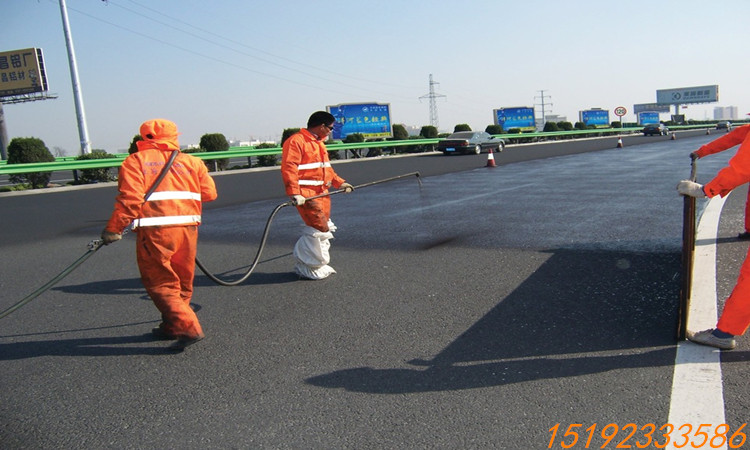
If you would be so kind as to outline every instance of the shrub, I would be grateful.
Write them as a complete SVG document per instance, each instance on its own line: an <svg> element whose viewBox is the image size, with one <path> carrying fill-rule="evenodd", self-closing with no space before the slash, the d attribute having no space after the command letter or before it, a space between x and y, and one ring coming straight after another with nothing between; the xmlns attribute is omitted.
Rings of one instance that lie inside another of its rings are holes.
<svg viewBox="0 0 750 450"><path fill-rule="evenodd" d="M468 131L472 131L471 127L467 124L456 124L454 128L454 134L455 132Z"/></svg>
<svg viewBox="0 0 750 450"><path fill-rule="evenodd" d="M283 131L280 145L283 146L283 144L286 140L287 139L296 133L300 131L300 128L287 128L283 130Z"/></svg>
<svg viewBox="0 0 750 450"><path fill-rule="evenodd" d="M219 133L209 133L202 136L199 143L200 147L201 148L208 152L225 151L229 149L229 143L223 134ZM221 159L208 160L206 161L209 166L213 165L215 170L225 170L229 163L229 158L223 158Z"/></svg>
<svg viewBox="0 0 750 450"><path fill-rule="evenodd" d="M143 140L142 135L141 137L138 133L132 139L128 149L128 153L131 154L135 153L138 151L137 142Z"/></svg>
<svg viewBox="0 0 750 450"><path fill-rule="evenodd" d="M439 133L436 127L431 125L427 125L422 127L419 135L426 139L433 138L437 138Z"/></svg>
<svg viewBox="0 0 750 450"><path fill-rule="evenodd" d="M345 143L361 143L365 142L364 135L359 133L354 133L346 136L346 138L342 141ZM354 158L358 158L362 157L361 152L362 149L349 149Z"/></svg>
<svg viewBox="0 0 750 450"><path fill-rule="evenodd" d="M392 128L393 134L393 140L407 140L409 139L409 135L404 125L400 124L394 124Z"/></svg>
<svg viewBox="0 0 750 450"><path fill-rule="evenodd" d="M105 167L106 168L84 169L81 170L81 176L76 184L86 184L100 182L107 182L116 180L116 176L112 175L111 170L113 168ZM115 156L107 153L105 150L94 149L91 153L78 156L75 160L83 160L100 159L115 158Z"/></svg>
<svg viewBox="0 0 750 450"><path fill-rule="evenodd" d="M277 163L277 155L273 154L271 155L263 155L257 156L257 165L262 167L266 167L275 166ZM277 144L265 143L261 143L255 147L256 149L271 148L277 147Z"/></svg>
<svg viewBox="0 0 750 450"><path fill-rule="evenodd" d="M504 132L503 127L500 125L488 125L484 131L492 135L503 134Z"/></svg>
<svg viewBox="0 0 750 450"><path fill-rule="evenodd" d="M31 163L40 162L51 162L56 161L54 157L46 146L43 141L37 138L14 138L8 146L8 157L7 164ZM11 175L8 179L13 183L28 183L34 189L47 187L51 176L51 172L33 172Z"/></svg>

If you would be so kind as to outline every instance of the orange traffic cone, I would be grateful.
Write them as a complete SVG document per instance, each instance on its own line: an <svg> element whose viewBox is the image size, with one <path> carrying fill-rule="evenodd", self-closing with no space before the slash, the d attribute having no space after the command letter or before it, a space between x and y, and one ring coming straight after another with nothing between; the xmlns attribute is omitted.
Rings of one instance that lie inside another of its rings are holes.
<svg viewBox="0 0 750 450"><path fill-rule="evenodd" d="M616 148L623 148L623 143L622 138L618 138L618 140Z"/></svg>
<svg viewBox="0 0 750 450"><path fill-rule="evenodd" d="M491 148L488 153L488 157L486 167L496 167L496 166L493 154L493 150Z"/></svg>

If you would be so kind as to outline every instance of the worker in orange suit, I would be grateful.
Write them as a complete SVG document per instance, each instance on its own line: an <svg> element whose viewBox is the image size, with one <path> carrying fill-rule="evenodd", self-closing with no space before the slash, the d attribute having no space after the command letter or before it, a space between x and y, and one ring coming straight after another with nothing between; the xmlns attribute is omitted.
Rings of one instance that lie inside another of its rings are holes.
<svg viewBox="0 0 750 450"><path fill-rule="evenodd" d="M137 234L136 255L142 283L162 316L162 323L151 331L156 338L175 341L168 349L180 351L204 338L204 333L196 315L190 306L193 290L193 284L198 235L198 226L201 222L202 203L216 199L217 195L215 184L202 160L179 151L177 124L163 118L145 121L140 128L141 141L137 142L138 151L127 157L120 167L118 184L119 192L115 200L114 210L101 236L103 243L107 245L121 239L123 230L130 224ZM154 191L146 198L174 152L178 152L172 164Z"/></svg>
<svg viewBox="0 0 750 450"><path fill-rule="evenodd" d="M324 143L333 129L336 117L325 111L317 111L309 117L306 128L299 131L284 141L282 147L281 174L285 189L306 225L301 236L294 246L295 272L302 277L315 280L324 279L336 271L328 265L330 261L330 241L336 228L330 217L331 200L329 196L308 200L308 198L327 193L329 188L342 188L348 193L353 191L354 187L336 174L331 165L326 147Z"/></svg>
<svg viewBox="0 0 750 450"><path fill-rule="evenodd" d="M693 333L688 331L687 335L688 339L694 342L726 350L732 350L735 346L735 336L743 335L750 325L750 248L740 270L737 282L725 304L721 315L715 328ZM700 198L705 196L711 198L717 195L726 196L736 187L750 181L750 124L734 129L724 136L716 140L716 147L740 145L738 151L729 161L728 166L720 170L711 181L704 185L688 180L681 181L677 187L678 192L683 195Z"/></svg>
<svg viewBox="0 0 750 450"><path fill-rule="evenodd" d="M696 151L690 154L692 158L697 159L723 151L734 147L743 141L747 130L737 134L732 133L730 128L729 133L702 146ZM738 239L743 240L750 240L750 187L749 185L745 208L744 231L738 234Z"/></svg>

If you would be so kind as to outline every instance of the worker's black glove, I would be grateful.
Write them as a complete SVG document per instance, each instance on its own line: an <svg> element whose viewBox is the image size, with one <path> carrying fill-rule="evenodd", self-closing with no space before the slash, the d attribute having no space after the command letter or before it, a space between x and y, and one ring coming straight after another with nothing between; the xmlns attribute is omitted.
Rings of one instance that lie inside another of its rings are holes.
<svg viewBox="0 0 750 450"><path fill-rule="evenodd" d="M354 189L354 187L350 184L345 182L341 184L340 188L345 190L345 193L351 193Z"/></svg>

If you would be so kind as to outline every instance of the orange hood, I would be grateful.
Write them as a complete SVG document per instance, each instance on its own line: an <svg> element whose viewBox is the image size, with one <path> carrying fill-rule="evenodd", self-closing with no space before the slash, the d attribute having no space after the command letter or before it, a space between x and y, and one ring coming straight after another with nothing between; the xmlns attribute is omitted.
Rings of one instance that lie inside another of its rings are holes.
<svg viewBox="0 0 750 450"><path fill-rule="evenodd" d="M139 151L150 149L173 150L179 150L178 134L177 126L174 122L164 119L153 119L143 123L140 127L140 134L143 140L136 143Z"/></svg>

